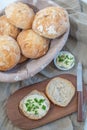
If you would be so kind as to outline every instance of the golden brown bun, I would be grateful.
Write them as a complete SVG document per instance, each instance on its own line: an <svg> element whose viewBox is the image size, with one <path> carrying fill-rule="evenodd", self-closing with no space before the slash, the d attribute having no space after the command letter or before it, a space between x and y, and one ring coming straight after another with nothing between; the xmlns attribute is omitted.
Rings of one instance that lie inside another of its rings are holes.
<svg viewBox="0 0 87 130"><path fill-rule="evenodd" d="M9 22L6 16L4 15L0 17L0 35L8 35L14 38L16 38L20 31L19 30L19 29L10 23Z"/></svg>
<svg viewBox="0 0 87 130"><path fill-rule="evenodd" d="M5 10L6 17L8 18L9 22L16 26L17 27L23 29L28 29L32 27L32 23L35 15L33 9L31 9L28 5L21 2L16 2L18 3L13 3L8 6Z"/></svg>
<svg viewBox="0 0 87 130"><path fill-rule="evenodd" d="M38 12L37 13L35 16L32 26L33 30L40 35L45 37L48 38L53 39L60 36L66 32L69 26L69 20L67 12L62 8L58 6L59 7L48 7L43 9Z"/></svg>
<svg viewBox="0 0 87 130"><path fill-rule="evenodd" d="M5 35L1 36L0 37L0 69L1 71L5 71L11 69L12 68L19 62L20 58L20 49L17 43L12 37Z"/></svg>
<svg viewBox="0 0 87 130"><path fill-rule="evenodd" d="M19 61L19 63L22 63L28 59L28 58L24 56L23 57L22 53Z"/></svg>
<svg viewBox="0 0 87 130"><path fill-rule="evenodd" d="M42 37L36 33L32 30L30 29L31 30L27 30L23 31L18 35L17 40L22 52L22 53L25 57L32 58L37 58L42 56L45 55L48 50L49 46L49 40L45 38Z"/></svg>

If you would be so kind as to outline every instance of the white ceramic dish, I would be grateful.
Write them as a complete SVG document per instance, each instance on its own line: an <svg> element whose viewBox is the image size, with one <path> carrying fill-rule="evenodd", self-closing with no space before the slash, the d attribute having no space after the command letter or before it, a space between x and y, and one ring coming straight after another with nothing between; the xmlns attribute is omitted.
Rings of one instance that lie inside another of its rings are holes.
<svg viewBox="0 0 87 130"><path fill-rule="evenodd" d="M50 47L47 53L47 54L40 58L32 60L29 60L23 63L18 65L11 70L10 70L6 72L0 72L0 82L15 82L19 81L32 77L43 69L53 60L57 53L58 52L63 48L67 40L69 33L70 25L66 33L59 38L57 38L53 40L51 40ZM21 1L25 3L27 3L33 5L40 10L41 9L42 9L49 6L59 6L56 3L50 0L42 0L44 1L38 0L20 0ZM4 13L3 12L3 10L1 11L0 9L0 14ZM16 1L20 1L18 0L16 0Z"/></svg>
<svg viewBox="0 0 87 130"><path fill-rule="evenodd" d="M68 70L74 67L75 63L75 59L74 55L67 51L60 51L56 56L54 59L54 63L57 68L61 70Z"/></svg>

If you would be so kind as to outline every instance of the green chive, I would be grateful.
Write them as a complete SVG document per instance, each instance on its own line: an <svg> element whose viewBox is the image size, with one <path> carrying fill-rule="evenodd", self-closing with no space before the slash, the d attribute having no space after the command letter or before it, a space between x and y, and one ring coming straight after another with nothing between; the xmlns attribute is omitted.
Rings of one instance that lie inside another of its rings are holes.
<svg viewBox="0 0 87 130"><path fill-rule="evenodd" d="M43 110L46 110L46 106L44 104L42 107Z"/></svg>
<svg viewBox="0 0 87 130"><path fill-rule="evenodd" d="M39 112L35 111L35 115L38 115L38 113Z"/></svg>

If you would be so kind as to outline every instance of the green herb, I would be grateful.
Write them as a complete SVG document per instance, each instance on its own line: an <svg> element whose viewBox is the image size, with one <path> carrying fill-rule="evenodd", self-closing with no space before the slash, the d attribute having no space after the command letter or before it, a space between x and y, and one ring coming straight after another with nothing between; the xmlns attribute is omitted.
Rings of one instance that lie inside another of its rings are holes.
<svg viewBox="0 0 87 130"><path fill-rule="evenodd" d="M33 107L27 107L27 111L29 111L30 112L32 108Z"/></svg>
<svg viewBox="0 0 87 130"><path fill-rule="evenodd" d="M29 105L29 103L25 103L26 107L30 106Z"/></svg>
<svg viewBox="0 0 87 130"><path fill-rule="evenodd" d="M46 106L44 104L42 107L43 110L46 110Z"/></svg>
<svg viewBox="0 0 87 130"><path fill-rule="evenodd" d="M45 109L46 111L46 106L44 105L42 105L45 100L46 99L41 98L43 99L39 99L36 98L32 99L28 99L25 104L26 107L28 112L33 112L36 116L38 113L38 111L41 105L41 107L44 111Z"/></svg>
<svg viewBox="0 0 87 130"><path fill-rule="evenodd" d="M65 60L65 55L60 55L62 56L58 56L58 61L61 62Z"/></svg>
<svg viewBox="0 0 87 130"><path fill-rule="evenodd" d="M68 65L69 61L67 60L66 59L65 64Z"/></svg>
<svg viewBox="0 0 87 130"><path fill-rule="evenodd" d="M30 103L32 100L33 99L29 99L26 101Z"/></svg>
<svg viewBox="0 0 87 130"><path fill-rule="evenodd" d="M36 98L34 98L34 100L37 104L38 103L38 99Z"/></svg>
<svg viewBox="0 0 87 130"><path fill-rule="evenodd" d="M39 112L35 111L35 115L38 115L38 113Z"/></svg>

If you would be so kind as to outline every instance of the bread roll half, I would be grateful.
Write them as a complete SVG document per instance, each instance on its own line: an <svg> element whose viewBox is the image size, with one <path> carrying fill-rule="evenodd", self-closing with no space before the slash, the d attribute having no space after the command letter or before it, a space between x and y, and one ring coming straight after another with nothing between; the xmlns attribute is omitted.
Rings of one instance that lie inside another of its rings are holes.
<svg viewBox="0 0 87 130"><path fill-rule="evenodd" d="M39 92L38 90L34 90L31 92L20 101L19 108L23 114L25 116L30 119L36 120L40 119L46 115L50 107L50 102L49 101L43 92Z"/></svg>
<svg viewBox="0 0 87 130"><path fill-rule="evenodd" d="M55 104L59 106L64 107L68 105L73 97L75 93L75 88L72 83L68 80L63 78L57 77L55 78L53 78L47 85L46 89L46 93L50 100Z"/></svg>

